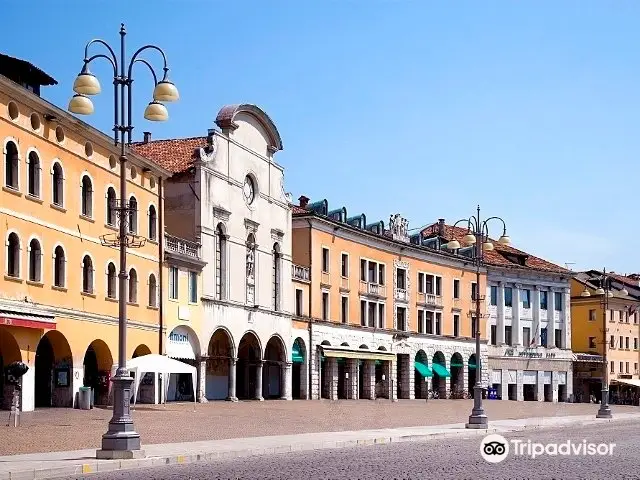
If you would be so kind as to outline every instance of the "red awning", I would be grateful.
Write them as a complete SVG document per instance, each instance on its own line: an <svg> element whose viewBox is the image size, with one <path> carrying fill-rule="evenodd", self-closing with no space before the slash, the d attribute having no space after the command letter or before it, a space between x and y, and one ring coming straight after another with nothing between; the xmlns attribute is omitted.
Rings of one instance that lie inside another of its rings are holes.
<svg viewBox="0 0 640 480"><path fill-rule="evenodd" d="M14 326L28 328L53 330L56 329L55 317L51 316L26 313L7 311L0 311L0 325Z"/></svg>

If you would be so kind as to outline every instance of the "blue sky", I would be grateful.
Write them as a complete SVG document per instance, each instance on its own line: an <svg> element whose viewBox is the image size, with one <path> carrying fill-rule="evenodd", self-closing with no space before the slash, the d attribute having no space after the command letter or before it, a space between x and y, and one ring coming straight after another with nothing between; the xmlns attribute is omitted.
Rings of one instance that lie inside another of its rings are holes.
<svg viewBox="0 0 640 480"><path fill-rule="evenodd" d="M152 125L141 118L152 91L151 78L143 68L136 70L134 125L138 140L146 129L156 138L205 135L221 105L232 103L256 103L277 123L285 148L276 158L285 168L286 190L315 199L327 198L331 207L346 206L350 215L364 212L369 220L388 219L391 212L405 215L412 229L444 217L449 222L473 214L479 202L485 215L503 216L515 246L562 265L573 261L572 269L607 268L622 273L640 272L640 258L632 248L640 228L634 217L640 132L640 38L637 34L638 2L376 1L172 1L136 2L128 1L60 2L53 9L50 2L3 2L3 17L17 20L4 23L1 51L36 63L60 82L43 93L48 100L65 107L88 40L99 36L117 47L119 23L127 23L129 52L145 43L154 43L166 49L173 78L181 92L181 102L169 106L170 122ZM86 120L107 132L112 126L112 98L108 89L95 102L97 113ZM92 67L106 88L110 74L106 63ZM148 58L160 67L159 59L150 54Z"/></svg>

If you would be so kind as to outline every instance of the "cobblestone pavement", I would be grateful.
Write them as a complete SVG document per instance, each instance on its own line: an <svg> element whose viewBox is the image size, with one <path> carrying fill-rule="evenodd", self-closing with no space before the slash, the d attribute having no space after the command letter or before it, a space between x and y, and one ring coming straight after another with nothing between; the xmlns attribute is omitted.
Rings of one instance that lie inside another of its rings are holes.
<svg viewBox="0 0 640 480"><path fill-rule="evenodd" d="M199 463L87 476L85 480L123 480L143 478L147 480L214 479L296 479L367 479L416 479L435 478L439 480L484 479L586 479L590 480L639 479L638 460L640 453L640 423L635 422L626 425L616 424L564 428L560 431L552 429L507 433L505 438L544 443L560 443L569 440L576 445L585 440L590 443L615 443L612 456L541 456L534 458L510 455L501 463L489 464L480 456L480 439L447 439L416 443L402 443L253 457L207 463Z"/></svg>
<svg viewBox="0 0 640 480"><path fill-rule="evenodd" d="M137 431L141 434L143 444L184 442L258 436L418 426L458 423L466 421L472 406L472 400L402 400L395 402L384 400L347 400L341 401L314 401L216 402L194 405L170 403L165 406L140 406L132 413ZM111 415L111 409L94 409L87 411L68 409L43 409L21 414L22 423L20 428L7 427L4 421L0 425L0 455L71 450L98 447ZM490 419L511 419L531 417L595 414L598 405L533 402L493 401L484 402ZM614 411L639 412L638 407L613 406Z"/></svg>

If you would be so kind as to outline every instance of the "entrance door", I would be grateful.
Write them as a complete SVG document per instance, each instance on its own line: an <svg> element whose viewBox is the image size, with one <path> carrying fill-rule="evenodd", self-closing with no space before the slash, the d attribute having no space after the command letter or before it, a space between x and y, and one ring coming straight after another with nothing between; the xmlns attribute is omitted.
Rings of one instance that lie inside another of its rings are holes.
<svg viewBox="0 0 640 480"><path fill-rule="evenodd" d="M295 399L301 399L301 363L293 363L292 368L292 397Z"/></svg>
<svg viewBox="0 0 640 480"><path fill-rule="evenodd" d="M52 396L52 374L54 359L53 349L49 339L45 336L40 341L37 348L35 362L35 407L51 407L52 403L51 394Z"/></svg>

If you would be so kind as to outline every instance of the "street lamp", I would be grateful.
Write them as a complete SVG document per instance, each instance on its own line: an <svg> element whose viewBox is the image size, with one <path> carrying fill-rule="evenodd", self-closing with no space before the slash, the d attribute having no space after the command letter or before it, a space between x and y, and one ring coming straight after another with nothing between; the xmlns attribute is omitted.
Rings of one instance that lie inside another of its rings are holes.
<svg viewBox="0 0 640 480"><path fill-rule="evenodd" d="M607 348L608 344L607 337L607 325L606 318L608 307L609 298L614 295L610 290L610 278L607 274L604 268L600 280L600 284L595 293L602 296L601 300L601 304L603 308L603 346L602 397L596 418L604 418L608 419L612 418L612 412L609 403L609 384L608 373L609 375L607 356Z"/></svg>
<svg viewBox="0 0 640 480"><path fill-rule="evenodd" d="M135 63L141 63L147 66L153 75L155 87L153 93L153 99L144 110L144 118L151 121L164 121L168 119L167 109L161 102L170 102L179 100L178 91L174 84L168 80L168 69L165 53L156 45L146 45L138 49L131 57L125 71L125 26L121 23L120 36L120 58L118 59L113 49L102 39L94 39L86 44L83 68L73 83L74 95L69 102L68 109L71 113L87 115L94 112L93 104L88 96L100 93L101 89L99 81L89 70L89 63L98 58L106 59L113 66L114 104L114 145L120 145L120 197L113 206L119 223L119 230L117 234L108 234L101 236L101 245L119 248L120 256L119 287L119 345L118 366L113 382L113 416L109 423L108 430L102 437L102 449L97 451L97 458L131 458L140 456L140 436L135 430L129 407L133 380L126 368L126 330L127 326L126 305L126 290L128 277L126 256L127 248L140 248L145 244L145 238L127 231L128 221L134 210L127 199L126 188L126 149L130 145L133 127L131 123L132 105L132 68ZM155 70L147 60L138 57L144 50L157 50L163 57L163 78L158 83ZM106 48L108 54L98 54L88 57L89 48L94 42Z"/></svg>
<svg viewBox="0 0 640 480"><path fill-rule="evenodd" d="M510 244L510 239L506 233L506 225L503 219L499 217L490 217L485 220L481 220L480 213L480 207L478 206L476 215L466 219L459 220L454 224L454 228L461 223L467 223L467 232L461 242L468 246L475 245L476 253L474 260L476 268L475 317L476 363L476 381L474 387L474 405L466 427L472 429L488 429L488 418L485 413L482 400L482 369L480 345L480 329L481 307L480 284L480 269L483 263L483 257L484 251L494 251L494 246L489 237L488 221L497 220L502 221L503 233L496 243L505 246ZM461 248L460 242L454 239L446 244L447 249L454 250Z"/></svg>

